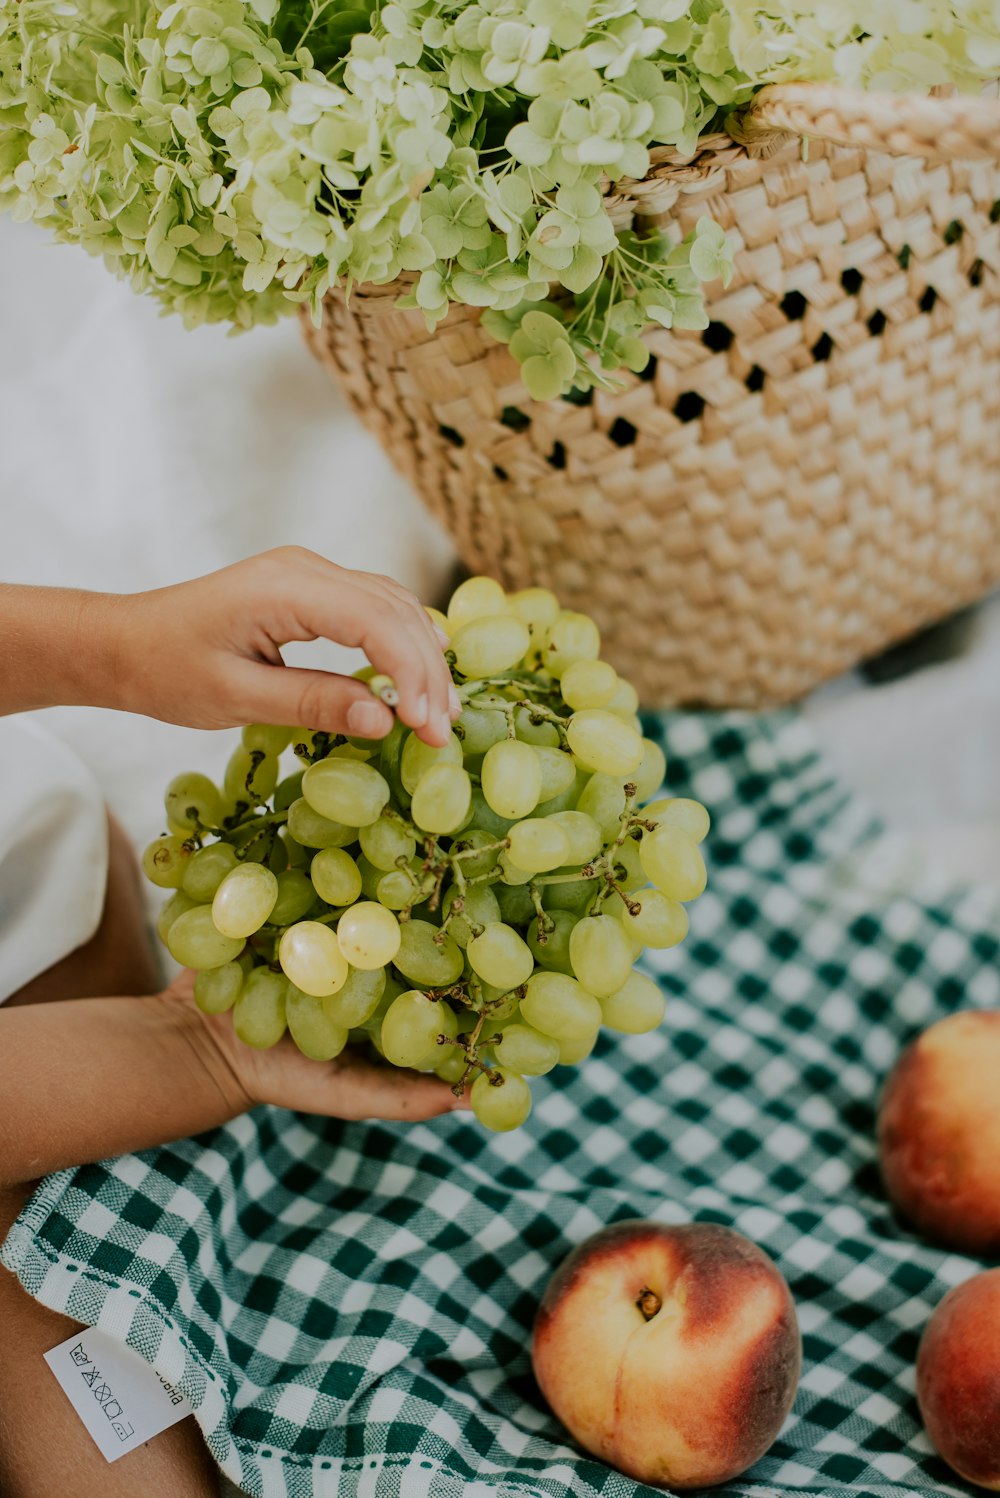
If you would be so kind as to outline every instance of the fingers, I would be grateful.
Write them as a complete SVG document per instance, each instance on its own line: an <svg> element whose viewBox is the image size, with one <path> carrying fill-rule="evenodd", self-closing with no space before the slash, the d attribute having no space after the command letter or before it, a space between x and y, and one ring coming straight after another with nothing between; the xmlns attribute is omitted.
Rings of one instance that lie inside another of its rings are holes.
<svg viewBox="0 0 1000 1498"><path fill-rule="evenodd" d="M442 745L447 742L452 721L460 709L436 629L417 598L392 580L365 573L348 572L314 554L304 553L296 609L310 633L363 649L375 669L393 677L399 692L398 716L429 744Z"/></svg>
<svg viewBox="0 0 1000 1498"><path fill-rule="evenodd" d="M329 733L346 735L379 740L391 731L394 720L392 711L373 695L365 683L329 672L247 661L234 663L230 676L231 688L238 695L242 722L290 723Z"/></svg>
<svg viewBox="0 0 1000 1498"><path fill-rule="evenodd" d="M424 1120L453 1111L467 1111L470 1105L467 1094L457 1099L448 1084L434 1077L371 1062L346 1050L337 1061L337 1070L330 1087L330 1111L337 1116L361 1119L375 1118L400 1121Z"/></svg>

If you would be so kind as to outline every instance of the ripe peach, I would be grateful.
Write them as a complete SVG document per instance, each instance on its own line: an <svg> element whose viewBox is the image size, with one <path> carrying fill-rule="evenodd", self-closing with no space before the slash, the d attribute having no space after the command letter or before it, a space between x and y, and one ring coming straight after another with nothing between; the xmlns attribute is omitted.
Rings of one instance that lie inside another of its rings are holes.
<svg viewBox="0 0 1000 1498"><path fill-rule="evenodd" d="M934 1024L905 1050L888 1079L879 1108L878 1139L881 1169L887 1192L898 1212L923 1235L948 1246L978 1255L1000 1252L1000 1174L995 1166L1000 1145L1000 1012L965 1011Z"/></svg>
<svg viewBox="0 0 1000 1498"><path fill-rule="evenodd" d="M631 1219L608 1226L575 1249L553 1275L539 1308L532 1339L535 1377L554 1412L583 1448L638 1481L679 1489L703 1487L733 1478L759 1459L774 1440L795 1396L801 1362L801 1344L792 1299L782 1275L764 1252L735 1230L712 1224L669 1226Z"/></svg>
<svg viewBox="0 0 1000 1498"><path fill-rule="evenodd" d="M942 1457L967 1481L1000 1492L1000 1268L979 1274L949 1292L936 1309L922 1337L917 1360L917 1399L930 1439Z"/></svg>

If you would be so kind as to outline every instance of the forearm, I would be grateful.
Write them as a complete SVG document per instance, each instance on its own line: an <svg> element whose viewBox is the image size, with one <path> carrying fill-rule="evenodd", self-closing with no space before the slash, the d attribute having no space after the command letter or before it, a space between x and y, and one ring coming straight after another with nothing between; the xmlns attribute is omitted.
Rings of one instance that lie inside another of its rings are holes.
<svg viewBox="0 0 1000 1498"><path fill-rule="evenodd" d="M0 1009L0 1187L21 1183L52 1171L183 1138L217 1126L244 1112L250 1103L215 1048L205 1044L204 1024L191 1001L169 994L148 998L91 999Z"/></svg>
<svg viewBox="0 0 1000 1498"><path fill-rule="evenodd" d="M1 584L0 589L0 715L58 705L126 706L120 699L117 631L111 624L124 598L81 590Z"/></svg>

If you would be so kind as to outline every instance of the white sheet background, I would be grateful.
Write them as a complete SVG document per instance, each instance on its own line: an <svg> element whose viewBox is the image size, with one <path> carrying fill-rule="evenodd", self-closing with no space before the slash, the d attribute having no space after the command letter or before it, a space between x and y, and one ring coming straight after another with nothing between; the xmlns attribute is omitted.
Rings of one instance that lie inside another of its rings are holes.
<svg viewBox="0 0 1000 1498"><path fill-rule="evenodd" d="M100 263L69 247L54 246L37 228L0 221L0 575L6 580L130 591L180 580L281 542L305 543L345 564L391 572L426 596L448 577L452 550L377 447L343 407L327 377L304 351L295 323L234 339L215 328L189 333L109 276ZM835 763L887 818L915 840L915 856L937 872L1000 880L1000 603L983 614L974 650L963 660L873 691L848 678L816 695L806 708ZM95 710L58 709L43 717L91 765L113 807L139 844L160 830L161 787L182 767L221 771L233 735L210 735Z"/></svg>

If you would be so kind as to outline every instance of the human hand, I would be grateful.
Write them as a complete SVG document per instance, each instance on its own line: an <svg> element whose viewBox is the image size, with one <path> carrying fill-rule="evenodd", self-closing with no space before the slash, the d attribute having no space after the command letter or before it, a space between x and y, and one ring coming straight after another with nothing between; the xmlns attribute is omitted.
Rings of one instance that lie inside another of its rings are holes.
<svg viewBox="0 0 1000 1498"><path fill-rule="evenodd" d="M393 713L360 682L326 671L284 666L280 651L286 643L324 638L363 651L377 671L392 676L399 691L398 717L430 745L444 745L461 707L443 656L444 640L415 596L391 578L344 568L307 549L290 546L269 551L190 582L109 600L114 698L108 705L196 728L221 728L259 722L290 725L375 739L385 736L393 726Z"/></svg>
<svg viewBox="0 0 1000 1498"><path fill-rule="evenodd" d="M287 1034L273 1049L257 1050L243 1044L235 1035L230 1015L207 1016L198 1009L193 998L194 972L184 971L159 998L179 1008L189 1025L189 1036L220 1091L231 1100L231 1111L236 1114L263 1103L346 1120L375 1119L417 1121L470 1107L467 1094L457 1099L449 1085L437 1078L370 1060L349 1047L330 1062L318 1062L305 1057Z"/></svg>

